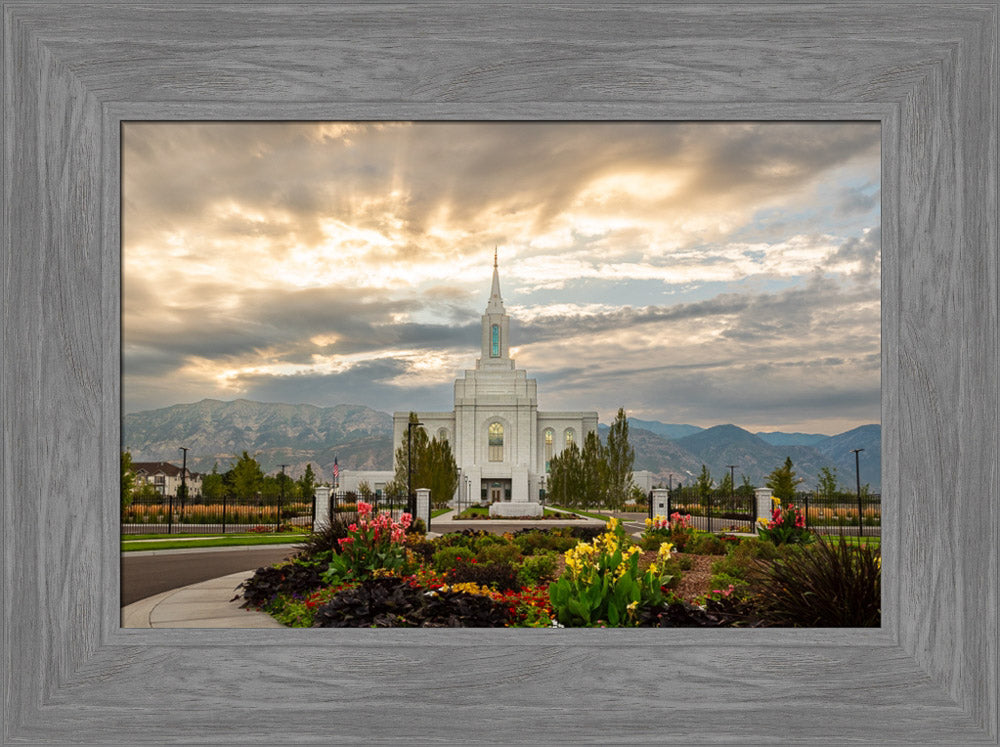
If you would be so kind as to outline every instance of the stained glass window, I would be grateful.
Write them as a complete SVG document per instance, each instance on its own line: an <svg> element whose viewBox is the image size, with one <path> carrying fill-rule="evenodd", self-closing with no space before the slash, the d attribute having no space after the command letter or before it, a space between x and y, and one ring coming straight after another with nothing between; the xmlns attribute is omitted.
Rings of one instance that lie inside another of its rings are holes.
<svg viewBox="0 0 1000 747"><path fill-rule="evenodd" d="M492 325L491 357L500 357L500 344L499 325Z"/></svg>
<svg viewBox="0 0 1000 747"><path fill-rule="evenodd" d="M504 430L502 424L495 422L489 426L489 437L488 441L489 447L489 461L494 462L503 462L503 440Z"/></svg>

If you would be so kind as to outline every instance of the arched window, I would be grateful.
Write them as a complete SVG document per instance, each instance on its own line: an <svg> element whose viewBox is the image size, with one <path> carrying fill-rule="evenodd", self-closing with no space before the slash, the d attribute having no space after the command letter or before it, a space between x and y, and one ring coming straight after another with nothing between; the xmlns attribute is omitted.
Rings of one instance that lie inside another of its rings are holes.
<svg viewBox="0 0 1000 747"><path fill-rule="evenodd" d="M500 357L500 334L499 325L493 324L491 330L491 357Z"/></svg>
<svg viewBox="0 0 1000 747"><path fill-rule="evenodd" d="M447 429L443 427L438 430L437 437L438 441L442 443L448 440L448 433Z"/></svg>
<svg viewBox="0 0 1000 747"><path fill-rule="evenodd" d="M566 429L564 433L565 445L567 448L575 443L575 434L574 430L570 428L571 429Z"/></svg>
<svg viewBox="0 0 1000 747"><path fill-rule="evenodd" d="M489 453L488 458L490 462L503 462L503 440L504 430L502 424L495 422L489 426L489 437L488 441L489 449Z"/></svg>
<svg viewBox="0 0 1000 747"><path fill-rule="evenodd" d="M550 472L550 464L553 456L554 440L554 432L552 428L547 428L544 432L544 457L545 471L546 473Z"/></svg>

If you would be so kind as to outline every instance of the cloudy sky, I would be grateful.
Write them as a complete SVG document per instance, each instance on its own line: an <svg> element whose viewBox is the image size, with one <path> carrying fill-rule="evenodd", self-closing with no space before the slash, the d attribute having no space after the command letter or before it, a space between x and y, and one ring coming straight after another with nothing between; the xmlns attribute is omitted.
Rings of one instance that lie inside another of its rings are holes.
<svg viewBox="0 0 1000 747"><path fill-rule="evenodd" d="M880 129L873 123L308 123L127 123L123 135L123 406L127 413L209 398L330 405L353 402L384 410L451 410L454 379L478 357L480 320L488 297L495 245L498 249L502 293L511 321L511 355L539 384L539 409L595 409L607 423L621 404L633 417L706 426L729 422L754 430L797 430L832 434L879 419Z"/></svg>

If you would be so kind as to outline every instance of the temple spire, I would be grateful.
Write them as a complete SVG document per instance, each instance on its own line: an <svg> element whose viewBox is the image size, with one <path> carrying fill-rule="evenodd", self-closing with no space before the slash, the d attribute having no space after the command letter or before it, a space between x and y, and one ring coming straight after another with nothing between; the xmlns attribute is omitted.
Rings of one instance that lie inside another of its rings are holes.
<svg viewBox="0 0 1000 747"><path fill-rule="evenodd" d="M487 313L504 313L504 309L500 289L497 255L497 250L495 246L494 265L491 292L487 307Z"/></svg>

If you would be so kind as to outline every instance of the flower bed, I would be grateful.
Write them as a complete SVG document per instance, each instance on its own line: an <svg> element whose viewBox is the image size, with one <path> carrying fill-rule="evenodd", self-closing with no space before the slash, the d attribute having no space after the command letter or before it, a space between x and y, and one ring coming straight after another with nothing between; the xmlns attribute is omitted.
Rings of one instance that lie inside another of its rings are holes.
<svg viewBox="0 0 1000 747"><path fill-rule="evenodd" d="M681 517L648 528L653 532L642 541L648 545L658 532L670 532L695 549L705 548L717 554L679 554L668 540L647 549L631 540L618 520L611 519L606 528L577 527L529 528L497 535L475 529L430 538L408 533L409 516L395 523L385 514L373 514L371 505L358 502L359 521L349 525L334 525L322 535L314 535L293 560L259 571L243 585L244 607L264 610L286 625L296 627L543 627L708 626L769 624L758 608L757 588L767 600L768 567L777 568L786 580L795 570L797 561L814 575L832 557L836 568L824 582L835 592L839 578L854 574L852 587L870 608L870 595L863 594L877 576L870 556L866 563L856 563L850 552L818 554L801 545L778 546L758 539L724 542L714 535L690 529ZM767 609L781 609L783 624L796 624L788 599Z"/></svg>

